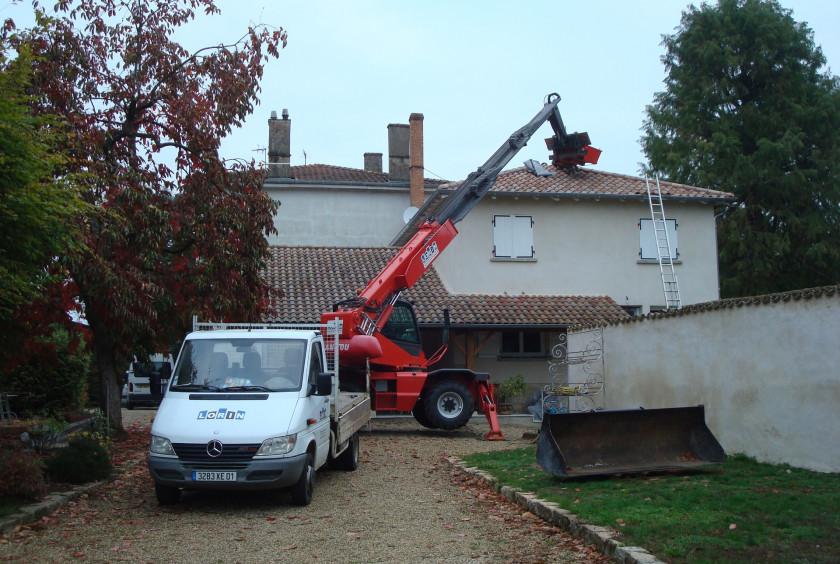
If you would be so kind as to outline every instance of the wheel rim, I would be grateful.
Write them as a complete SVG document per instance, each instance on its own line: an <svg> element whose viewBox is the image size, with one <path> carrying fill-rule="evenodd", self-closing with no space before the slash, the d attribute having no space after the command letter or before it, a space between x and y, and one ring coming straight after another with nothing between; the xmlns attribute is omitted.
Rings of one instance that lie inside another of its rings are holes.
<svg viewBox="0 0 840 564"><path fill-rule="evenodd" d="M448 419L453 419L459 416L462 412L464 408L464 403L462 397L458 394L454 392L446 392L441 394L437 401L437 409L440 415Z"/></svg>

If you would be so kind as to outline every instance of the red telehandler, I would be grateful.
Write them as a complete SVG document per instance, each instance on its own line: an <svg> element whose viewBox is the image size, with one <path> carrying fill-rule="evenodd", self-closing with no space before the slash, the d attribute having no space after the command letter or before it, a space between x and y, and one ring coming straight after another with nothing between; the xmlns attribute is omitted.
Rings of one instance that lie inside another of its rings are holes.
<svg viewBox="0 0 840 564"><path fill-rule="evenodd" d="M446 344L429 358L424 355L414 311L410 303L400 298L402 292L411 288L458 233L454 224L461 220L492 187L501 171L547 120L551 125L555 134L546 140L554 165L565 168L597 163L600 151L591 147L588 133L567 134L558 107L560 96L551 93L542 109L524 126L512 134L504 144L454 191L432 217L427 217L410 240L358 296L337 303L331 312L323 313L322 324L338 319L342 329L339 340L342 387L348 391L365 389L369 373L373 409L378 413L412 412L417 421L426 427L450 430L463 426L476 410L486 416L491 429L485 438L492 440L504 439L500 428L489 374L462 368L440 368L429 372L429 367L438 362L446 351Z"/></svg>

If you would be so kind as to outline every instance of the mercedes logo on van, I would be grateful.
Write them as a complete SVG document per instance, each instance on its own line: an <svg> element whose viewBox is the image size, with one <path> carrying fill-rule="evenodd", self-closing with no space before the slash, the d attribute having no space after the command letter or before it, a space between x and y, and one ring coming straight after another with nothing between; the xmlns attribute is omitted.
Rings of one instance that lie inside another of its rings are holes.
<svg viewBox="0 0 840 564"><path fill-rule="evenodd" d="M206 451L209 456L215 458L221 455L223 450L223 446L221 442L217 440L212 440L207 444Z"/></svg>

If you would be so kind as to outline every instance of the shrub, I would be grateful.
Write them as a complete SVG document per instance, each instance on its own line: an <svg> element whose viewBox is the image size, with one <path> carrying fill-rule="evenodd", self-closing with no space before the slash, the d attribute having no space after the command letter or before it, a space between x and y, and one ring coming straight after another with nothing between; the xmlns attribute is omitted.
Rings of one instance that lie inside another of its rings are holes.
<svg viewBox="0 0 840 564"><path fill-rule="evenodd" d="M59 451L46 461L46 472L49 479L56 482L79 484L103 479L109 476L112 468L107 450L95 438L88 436L80 436L70 440L67 447Z"/></svg>
<svg viewBox="0 0 840 564"><path fill-rule="evenodd" d="M10 450L3 449L0 453L0 497L7 498L30 499L38 499L46 493L46 484L43 471L44 465L42 458L33 452L20 449Z"/></svg>
<svg viewBox="0 0 840 564"><path fill-rule="evenodd" d="M56 329L51 335L38 339L45 345L44 354L36 356L11 371L0 371L0 389L22 393L15 399L13 407L19 417L30 417L45 414L55 414L84 407L87 402L88 376L93 366L91 354L75 344L72 336L66 329Z"/></svg>
<svg viewBox="0 0 840 564"><path fill-rule="evenodd" d="M499 402L508 401L525 391L525 382L523 374L517 374L516 378L511 378L504 382L495 386L496 395Z"/></svg>

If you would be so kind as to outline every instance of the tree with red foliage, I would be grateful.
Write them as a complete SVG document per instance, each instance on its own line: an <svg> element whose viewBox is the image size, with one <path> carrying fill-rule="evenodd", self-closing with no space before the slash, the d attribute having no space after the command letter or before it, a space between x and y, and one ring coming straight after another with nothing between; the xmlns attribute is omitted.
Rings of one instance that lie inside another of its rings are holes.
<svg viewBox="0 0 840 564"><path fill-rule="evenodd" d="M176 29L194 20L196 11L219 14L212 0L58 0L52 17L35 0L36 26L11 35L9 43L32 52L34 112L58 116L68 129L59 150L65 155L63 168L55 174L76 183L87 206L78 219L82 238L63 260L91 330L106 411L111 427L121 428L119 367L137 350L162 350L189 327L191 317L244 320L257 319L268 309L270 295L260 276L267 254L266 234L273 233L274 202L261 190L263 172L253 164L223 162L218 153L221 140L253 110L265 62L287 43L285 31L264 26L253 27L235 44L204 48L192 53L171 39Z"/></svg>

